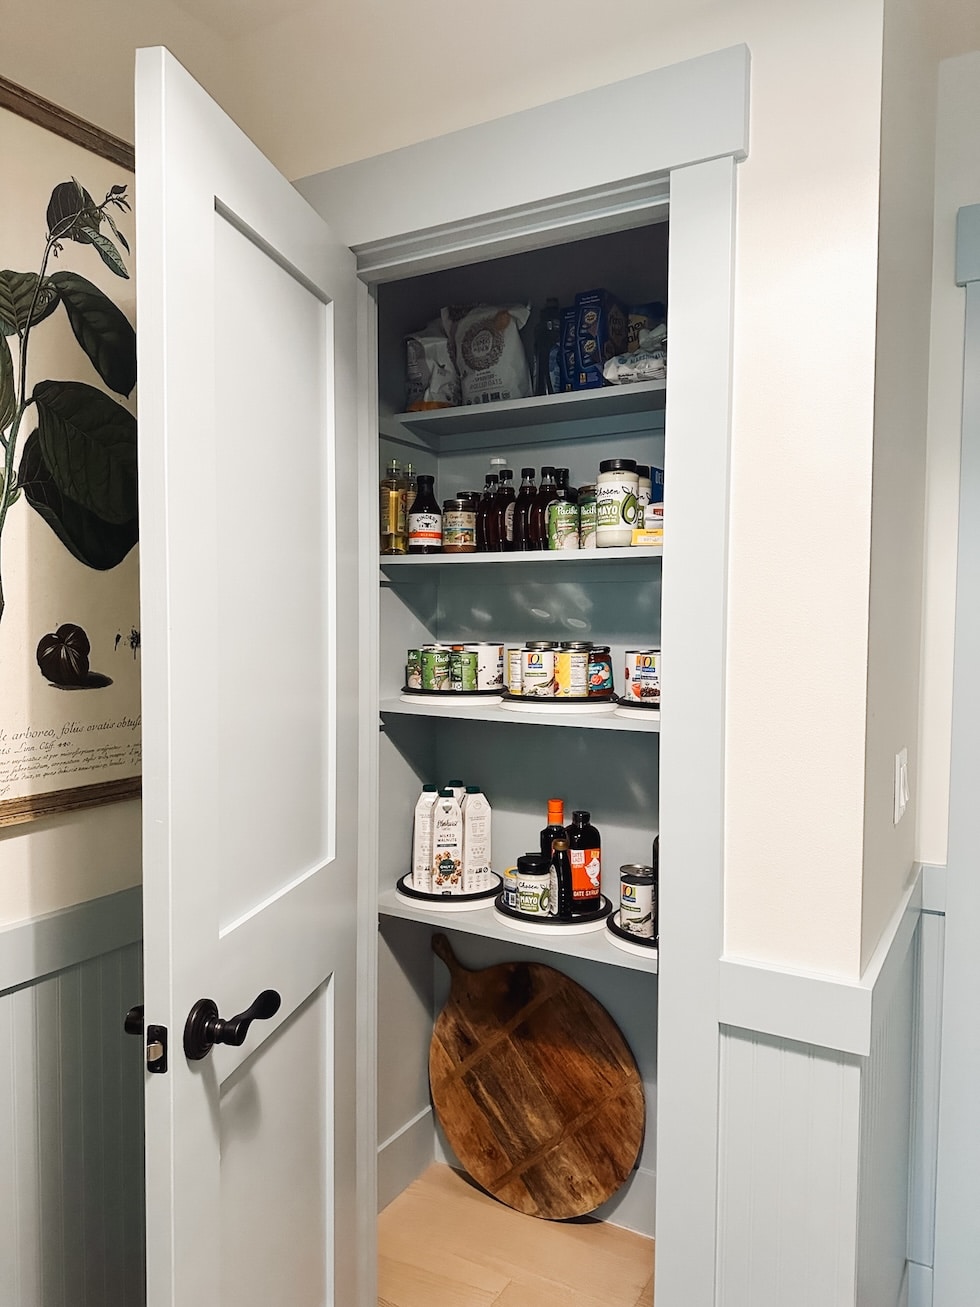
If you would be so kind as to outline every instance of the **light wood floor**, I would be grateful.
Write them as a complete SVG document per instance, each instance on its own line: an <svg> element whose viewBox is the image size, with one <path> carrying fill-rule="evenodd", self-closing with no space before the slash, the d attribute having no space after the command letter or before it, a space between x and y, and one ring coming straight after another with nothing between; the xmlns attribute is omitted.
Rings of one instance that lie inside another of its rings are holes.
<svg viewBox="0 0 980 1307"><path fill-rule="evenodd" d="M571 1307L653 1307L653 1240L598 1221L552 1222L522 1215L498 1203L447 1166L433 1165L379 1215L379 1307Z"/></svg>

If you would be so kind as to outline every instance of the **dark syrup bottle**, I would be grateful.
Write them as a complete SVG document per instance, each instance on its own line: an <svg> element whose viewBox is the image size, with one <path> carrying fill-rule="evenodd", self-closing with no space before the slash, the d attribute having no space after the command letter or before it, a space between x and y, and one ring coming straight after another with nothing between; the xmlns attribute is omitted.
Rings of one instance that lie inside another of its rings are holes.
<svg viewBox="0 0 980 1307"><path fill-rule="evenodd" d="M476 529L477 552L491 552L491 547L489 541L489 518L492 511L493 500L498 484L498 476L494 473L486 474L485 487L477 508Z"/></svg>
<svg viewBox="0 0 980 1307"><path fill-rule="evenodd" d="M521 469L522 482L515 504L513 522L513 547L515 551L525 551L531 548L529 533L529 523L530 511L537 493L537 488L534 481L535 471L533 467L526 467Z"/></svg>
<svg viewBox="0 0 980 1307"><path fill-rule="evenodd" d="M505 467L500 469L498 488L494 497L492 513L494 526L490 534L496 538L496 549L502 551L510 551L514 550L513 535L513 525L516 502L516 494L513 484L513 470Z"/></svg>
<svg viewBox="0 0 980 1307"><path fill-rule="evenodd" d="M652 853L653 885L653 943L659 947L659 833L654 839Z"/></svg>
<svg viewBox="0 0 980 1307"><path fill-rule="evenodd" d="M574 912L587 913L599 910L601 905L601 839L598 829L590 824L590 812L586 810L575 810L572 823L568 828L569 856L572 869Z"/></svg>
<svg viewBox="0 0 980 1307"><path fill-rule="evenodd" d="M547 506L555 497L554 467L545 465L541 471L541 484L530 507L528 533L530 550L546 550L548 546L548 536L547 525L548 521Z"/></svg>
<svg viewBox="0 0 980 1307"><path fill-rule="evenodd" d="M575 902L573 896L572 869L569 857L569 844L567 839L557 837L553 843L550 868L549 902L551 915L565 921L572 920Z"/></svg>

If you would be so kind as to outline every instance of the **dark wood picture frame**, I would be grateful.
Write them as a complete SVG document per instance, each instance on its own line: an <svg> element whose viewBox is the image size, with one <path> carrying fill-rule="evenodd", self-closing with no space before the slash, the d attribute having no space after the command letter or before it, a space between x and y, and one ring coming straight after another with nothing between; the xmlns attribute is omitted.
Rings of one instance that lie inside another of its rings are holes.
<svg viewBox="0 0 980 1307"><path fill-rule="evenodd" d="M130 172L135 172L135 152L132 145L0 75L0 106L101 157L118 164ZM142 783L139 776L0 801L0 828L78 809L141 796Z"/></svg>

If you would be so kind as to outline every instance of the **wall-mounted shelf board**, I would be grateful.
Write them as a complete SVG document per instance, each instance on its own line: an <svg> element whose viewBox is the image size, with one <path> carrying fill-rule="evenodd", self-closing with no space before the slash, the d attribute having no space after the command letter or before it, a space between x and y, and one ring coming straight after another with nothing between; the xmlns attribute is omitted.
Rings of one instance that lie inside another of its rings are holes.
<svg viewBox="0 0 980 1307"><path fill-rule="evenodd" d="M605 929L563 937L543 933L539 936L526 931L512 930L499 919L490 906L478 910L456 913L441 912L403 902L392 888L381 892L378 905L380 914L417 922L437 930L459 931L503 941L516 946L531 947L563 956L584 959L655 975L658 969L657 950L652 950L649 958L625 952L611 942Z"/></svg>
<svg viewBox="0 0 980 1307"><path fill-rule="evenodd" d="M653 564L662 560L662 546L619 547L589 550L476 553L466 554L396 555L381 556L379 562L382 573L401 575L405 569L426 569L464 566L506 568L511 566L566 569L586 566L590 571L600 564L626 562L640 566Z"/></svg>
<svg viewBox="0 0 980 1307"><path fill-rule="evenodd" d="M498 705L480 705L476 702L462 707L455 695L447 694L445 704L429 702L410 703L400 698L382 700L379 705L382 715L448 718L458 721L486 721L498 723L552 727L571 727L595 730L636 732L657 735L660 729L660 713L651 711L646 717L621 717L612 712L592 716L570 713L562 714L559 709L546 708L538 712L508 709Z"/></svg>
<svg viewBox="0 0 980 1307"><path fill-rule="evenodd" d="M559 427L561 440L647 433L665 409L666 381L655 381L482 405L477 405L385 416L379 422L382 437L422 444L434 450L477 448L554 441Z"/></svg>

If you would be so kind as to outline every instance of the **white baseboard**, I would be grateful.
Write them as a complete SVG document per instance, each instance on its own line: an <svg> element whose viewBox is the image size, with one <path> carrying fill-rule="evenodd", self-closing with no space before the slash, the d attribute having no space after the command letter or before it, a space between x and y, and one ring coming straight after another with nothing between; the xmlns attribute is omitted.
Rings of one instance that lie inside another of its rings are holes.
<svg viewBox="0 0 980 1307"><path fill-rule="evenodd" d="M378 1146L378 1212L382 1210L427 1169L434 1159L434 1126L432 1108L428 1106Z"/></svg>
<svg viewBox="0 0 980 1307"><path fill-rule="evenodd" d="M653 1169L637 1168L620 1190L594 1213L595 1217L609 1223L635 1232L650 1238L655 1235L656 1183L656 1173Z"/></svg>

